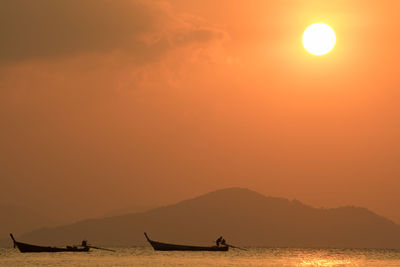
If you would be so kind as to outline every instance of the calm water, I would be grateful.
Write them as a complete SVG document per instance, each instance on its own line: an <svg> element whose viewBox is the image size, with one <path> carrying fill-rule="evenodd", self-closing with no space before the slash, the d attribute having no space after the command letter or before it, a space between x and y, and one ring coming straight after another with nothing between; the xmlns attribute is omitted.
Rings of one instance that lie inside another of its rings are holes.
<svg viewBox="0 0 400 267"><path fill-rule="evenodd" d="M253 248L248 251L233 250L228 252L158 252L154 251L149 247L133 247L131 248L117 248L115 253L97 250L87 253L29 253L23 254L15 249L7 248L0 249L0 266L118 266L400 266L400 250L366 249L305 249L283 248Z"/></svg>

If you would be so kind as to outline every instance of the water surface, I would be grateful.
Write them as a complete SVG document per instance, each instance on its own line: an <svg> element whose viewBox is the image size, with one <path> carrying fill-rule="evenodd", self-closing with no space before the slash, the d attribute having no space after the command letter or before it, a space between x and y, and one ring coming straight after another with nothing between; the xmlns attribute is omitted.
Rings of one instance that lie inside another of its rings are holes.
<svg viewBox="0 0 400 267"><path fill-rule="evenodd" d="M115 248L115 253L105 251L95 250L88 253L20 253L17 249L5 248L0 249L0 266L115 266L400 266L400 250L370 249L315 249L293 248L250 248L249 251L233 250L226 252L158 252L149 247L132 247L130 248Z"/></svg>

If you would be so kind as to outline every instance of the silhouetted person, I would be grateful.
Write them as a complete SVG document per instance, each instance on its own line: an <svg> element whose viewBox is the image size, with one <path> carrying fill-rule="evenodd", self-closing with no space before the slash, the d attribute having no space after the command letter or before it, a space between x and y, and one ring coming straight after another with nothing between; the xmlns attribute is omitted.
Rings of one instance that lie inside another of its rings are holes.
<svg viewBox="0 0 400 267"><path fill-rule="evenodd" d="M85 240L83 240L81 246L86 247L87 245L87 241Z"/></svg>
<svg viewBox="0 0 400 267"><path fill-rule="evenodd" d="M221 242L223 239L223 238L221 235L216 241L216 245L219 246Z"/></svg>
<svg viewBox="0 0 400 267"><path fill-rule="evenodd" d="M226 246L226 243L225 239L222 239L221 241L221 245Z"/></svg>

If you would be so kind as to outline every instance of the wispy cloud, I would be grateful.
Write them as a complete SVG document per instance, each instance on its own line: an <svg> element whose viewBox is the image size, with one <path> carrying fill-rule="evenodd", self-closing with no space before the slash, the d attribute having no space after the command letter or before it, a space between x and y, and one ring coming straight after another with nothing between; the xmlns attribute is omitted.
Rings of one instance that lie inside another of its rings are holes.
<svg viewBox="0 0 400 267"><path fill-rule="evenodd" d="M84 53L108 53L116 51L129 54L130 59L138 63L145 63L156 59L163 55L169 50L179 46L205 43L226 38L226 33L209 25L194 23L184 17L173 13L168 3L159 1L123 0L62 0L58 1L48 0L6 0L0 2L0 28L1 38L0 63L39 59L66 57Z"/></svg>

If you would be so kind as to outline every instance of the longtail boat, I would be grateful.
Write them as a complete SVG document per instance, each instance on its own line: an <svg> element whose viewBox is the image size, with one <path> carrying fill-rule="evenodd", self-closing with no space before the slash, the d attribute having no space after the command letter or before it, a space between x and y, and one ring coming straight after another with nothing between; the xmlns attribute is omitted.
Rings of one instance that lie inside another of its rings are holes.
<svg viewBox="0 0 400 267"><path fill-rule="evenodd" d="M46 246L42 246L34 245L29 244L16 241L12 234L10 232L10 235L14 243L14 248L17 247L21 253L28 253L49 252L88 252L90 248L85 241L82 242L82 246L67 246L64 248Z"/></svg>
<svg viewBox="0 0 400 267"><path fill-rule="evenodd" d="M144 234L148 242L150 243L154 250L159 251L227 251L229 250L229 246L200 246L182 245L172 244L159 242L151 240L145 232Z"/></svg>

